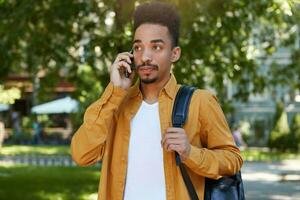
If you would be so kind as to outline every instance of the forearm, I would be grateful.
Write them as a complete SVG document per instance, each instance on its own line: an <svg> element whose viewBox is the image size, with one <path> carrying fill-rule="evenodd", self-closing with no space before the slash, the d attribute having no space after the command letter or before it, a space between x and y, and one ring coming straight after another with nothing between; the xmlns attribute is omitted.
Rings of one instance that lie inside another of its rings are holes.
<svg viewBox="0 0 300 200"><path fill-rule="evenodd" d="M227 123L223 112L218 102L216 97L210 93L206 91L199 92L199 90L197 94L200 101L199 118L199 127L200 145L198 146L194 144L191 148L188 158L184 162L189 168L199 175L207 177L216 179L221 176L225 176L232 175L239 171L242 165L243 161L238 148L235 144L230 130Z"/></svg>
<svg viewBox="0 0 300 200"><path fill-rule="evenodd" d="M92 104L87 110L84 116L84 122L74 135L72 139L71 146L71 151L73 160L78 164L84 166L93 164L102 159L103 154L105 150L105 145L107 136L113 128L116 120L116 113L123 99L126 94L126 91L120 88L114 87L110 84L106 89L101 98Z"/></svg>
<svg viewBox="0 0 300 200"><path fill-rule="evenodd" d="M216 179L221 176L225 176L232 175L239 171L242 165L243 161L238 148L234 146L225 146L218 148L213 149L201 148L195 146L191 146L191 150L188 157L184 162L186 166L199 175L207 177Z"/></svg>

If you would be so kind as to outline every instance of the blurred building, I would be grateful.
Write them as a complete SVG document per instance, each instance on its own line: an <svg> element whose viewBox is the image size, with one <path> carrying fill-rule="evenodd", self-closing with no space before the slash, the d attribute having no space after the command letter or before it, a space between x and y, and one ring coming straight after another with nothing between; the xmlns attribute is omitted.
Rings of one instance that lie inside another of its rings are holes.
<svg viewBox="0 0 300 200"><path fill-rule="evenodd" d="M251 138L255 141L255 145L262 146L266 145L269 135L274 125L274 118L276 110L276 102L283 102L288 116L288 121L290 125L294 114L300 113L300 91L287 87L283 87L278 85L274 88L270 89L270 88L264 90L263 94L250 94L248 102L234 102L234 108L235 112L233 113L232 120L234 124L240 124L243 122L249 123L251 131ZM260 66L260 73L267 74L271 65L275 64L279 66L286 66L291 63L291 57L290 50L286 48L280 48L271 56L257 56L257 62ZM230 84L227 88L227 98L232 99L232 96L235 92L235 86ZM251 84L249 87L253 87Z"/></svg>
<svg viewBox="0 0 300 200"><path fill-rule="evenodd" d="M16 99L14 103L10 105L6 105L5 109L1 111L0 115L3 116L5 122L5 126L10 137L11 136L16 135L16 129L20 129L19 131L22 138L27 137L29 139L26 141L30 142L30 138L32 138L33 132L33 124L37 119L43 127L43 131L49 133L55 133L57 138L59 134L64 138L68 137L72 131L72 125L70 121L70 118L67 113L52 114L47 116L37 117L33 115L44 115L40 113L36 114L31 112L32 106L57 99L61 99L65 97L69 97L76 89L74 85L68 82L63 79L54 84L54 88L42 88L48 90L47 95L40 95L45 97L39 97L40 87L39 83L44 77L43 73L36 77L32 77L26 74L20 75L9 75L6 79L4 83L4 88L10 88L14 87L19 89L21 92L21 99ZM27 133L28 137L26 135Z"/></svg>
<svg viewBox="0 0 300 200"><path fill-rule="evenodd" d="M16 99L15 103L10 106L10 110L18 112L22 115L28 115L30 114L30 110L33 105L40 103L36 100L39 99L32 93L37 92L38 92L40 86L39 85L40 79L43 79L44 75L37 77L39 81L33 81L33 78L26 74L22 74L24 75L10 75L6 78L5 83L5 87L9 88L14 87L16 87L20 89L22 94L20 99ZM51 91L51 93L47 94L47 98L50 100L54 99L61 98L68 96L74 92L75 90L75 86L67 81L62 80L58 82L57 82L54 87Z"/></svg>

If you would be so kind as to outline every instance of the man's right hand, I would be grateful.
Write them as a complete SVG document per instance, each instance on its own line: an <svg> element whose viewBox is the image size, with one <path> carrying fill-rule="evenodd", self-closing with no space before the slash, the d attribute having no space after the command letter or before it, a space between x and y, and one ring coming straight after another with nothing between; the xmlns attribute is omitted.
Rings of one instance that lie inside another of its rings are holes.
<svg viewBox="0 0 300 200"><path fill-rule="evenodd" d="M128 52L124 52L119 54L118 55L110 68L110 80L113 85L117 87L120 87L127 90L132 84L132 82L134 75L135 72L132 70L130 66L131 62L130 58L131 58L134 56ZM125 71L126 69L129 73L130 74L129 78L126 78L125 75Z"/></svg>

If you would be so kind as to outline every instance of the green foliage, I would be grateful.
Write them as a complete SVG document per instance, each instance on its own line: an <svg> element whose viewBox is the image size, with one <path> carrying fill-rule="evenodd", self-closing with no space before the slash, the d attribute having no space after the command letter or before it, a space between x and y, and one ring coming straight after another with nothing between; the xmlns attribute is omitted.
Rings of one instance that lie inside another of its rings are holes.
<svg viewBox="0 0 300 200"><path fill-rule="evenodd" d="M30 117L26 116L22 118L21 123L21 127L24 128L28 129L32 128L33 121Z"/></svg>
<svg viewBox="0 0 300 200"><path fill-rule="evenodd" d="M283 43L284 39L283 35L288 32L286 28L294 25L294 19L287 14L290 10L289 4L277 1L238 1L233 0L229 1L208 0L206 1L199 1L189 4L183 1L179 3L183 13L183 18L189 21L184 21L185 25L182 32L183 59L179 63L179 67L174 69L180 80L188 84L193 84L200 87L211 87L216 89L221 101L226 103L225 92L226 85L229 79L237 86L237 90L234 95L236 99L246 100L249 94L255 92L262 92L266 86L268 74L264 74L260 72L260 67L255 61L258 51L261 51L264 56L273 53L277 47L279 43ZM255 87L248 87L252 84Z"/></svg>
<svg viewBox="0 0 300 200"><path fill-rule="evenodd" d="M291 145L295 151L299 151L300 149L300 114L296 114L293 118L291 126L292 141Z"/></svg>
<svg viewBox="0 0 300 200"><path fill-rule="evenodd" d="M285 111L282 103L278 103L277 105L277 109L275 117L275 125L273 129L270 134L269 138L268 145L271 149L275 149L280 151L284 151L291 150L293 149L291 145L292 139L293 141L292 135L290 132L290 130L287 117L287 112Z"/></svg>
<svg viewBox="0 0 300 200"><path fill-rule="evenodd" d="M277 122L275 127L274 130L277 131L284 133L289 133L290 129L289 131L288 119L287 121L287 115L286 111L283 111L280 117Z"/></svg>
<svg viewBox="0 0 300 200"><path fill-rule="evenodd" d="M101 0L89 0L85 1L75 0L56 1L48 0L41 1L31 0L18 1L14 0L5 0L0 2L0 67L0 81L9 74L29 74L33 79L40 74L46 74L40 81L40 86L35 92L39 91L39 99L49 98L49 94L60 79L67 80L74 84L78 90L73 96L81 101L81 116L89 102L96 100L109 81L108 68L118 53L131 49L131 41L133 36L131 18L135 5L145 1ZM176 4L182 16L182 22L181 37L182 57L173 70L179 82L193 85L203 88L215 88L221 102L230 110L229 101L226 97L226 86L229 81L233 82L237 87L234 95L236 99L246 100L249 94L253 92L262 92L269 82L268 74L261 73L260 66L254 61L258 51L266 55L272 54L279 45L290 45L295 41L297 33L293 32L291 28L298 25L299 8L291 1L284 1L270 0L266 1L236 0L205 0L201 1L167 0ZM89 66L89 72L80 70L82 66ZM296 74L297 66L289 69L292 74ZM294 81L298 82L300 79L295 77Z"/></svg>
<svg viewBox="0 0 300 200"><path fill-rule="evenodd" d="M79 127L80 124L82 124L83 116L84 112L89 105L94 101L99 98L101 93L103 92L103 88L100 81L99 80L100 76L99 78L94 76L94 72L92 67L88 65L80 65L77 71L77 75L76 82L77 89L74 94L74 96L76 96L79 101L80 105L79 106L79 112L77 112L81 114L74 115L72 116L74 124L73 124L75 129ZM105 82L105 86L107 84L109 80L107 78L103 77L101 82Z"/></svg>
<svg viewBox="0 0 300 200"><path fill-rule="evenodd" d="M255 137L255 145L258 146L264 146L264 140L263 142L264 132L264 121L257 119L259 120L255 120L253 125Z"/></svg>
<svg viewBox="0 0 300 200"><path fill-rule="evenodd" d="M30 144L33 140L33 133L31 131L23 129L19 134L14 133L9 139L10 144L11 143L18 144L22 143L20 144Z"/></svg>
<svg viewBox="0 0 300 200"><path fill-rule="evenodd" d="M278 121L284 111L284 103L282 102L277 102L276 107L274 118L274 120L272 121L277 122Z"/></svg>
<svg viewBox="0 0 300 200"><path fill-rule="evenodd" d="M70 146L58 146L50 145L52 146L46 145L41 146L37 145L4 145L1 150L1 155L14 156L37 155L35 156L53 156L57 155L62 156L69 156L70 154Z"/></svg>
<svg viewBox="0 0 300 200"><path fill-rule="evenodd" d="M270 76L268 77L269 81L268 80L269 86L270 88L278 86L278 85L283 86L287 86L290 88L291 92L295 89L300 89L300 49L295 49L291 54L291 63L287 65L281 65L274 63L271 65L270 72ZM300 44L300 39L299 42Z"/></svg>
<svg viewBox="0 0 300 200"><path fill-rule="evenodd" d="M15 101L16 100L21 98L21 92L18 88L12 87L14 88L5 89L1 84L0 87L0 103L5 104L13 104Z"/></svg>
<svg viewBox="0 0 300 200"><path fill-rule="evenodd" d="M246 121L240 121L239 126L239 127L241 131L242 136L246 144L248 144L249 141L251 136L251 126L249 122L245 120Z"/></svg>
<svg viewBox="0 0 300 200"><path fill-rule="evenodd" d="M253 161L258 162L256 161L263 162L272 162L276 161L278 162L289 159L300 159L300 155L296 153L286 152L282 152L276 151L278 152L270 151L266 148L248 148L242 151L241 152L242 156L244 161L248 161L249 162Z"/></svg>

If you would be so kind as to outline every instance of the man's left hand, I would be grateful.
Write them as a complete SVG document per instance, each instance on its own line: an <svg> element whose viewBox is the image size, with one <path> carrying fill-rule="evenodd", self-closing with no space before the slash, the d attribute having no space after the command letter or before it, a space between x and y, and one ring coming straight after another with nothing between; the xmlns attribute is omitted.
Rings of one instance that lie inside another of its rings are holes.
<svg viewBox="0 0 300 200"><path fill-rule="evenodd" d="M191 146L189 142L189 140L183 128L179 128L171 127L169 128L167 128L166 133L162 141L163 148L167 151L171 152L172 151L176 151L180 156L182 160L184 160L188 158L190 152Z"/></svg>

